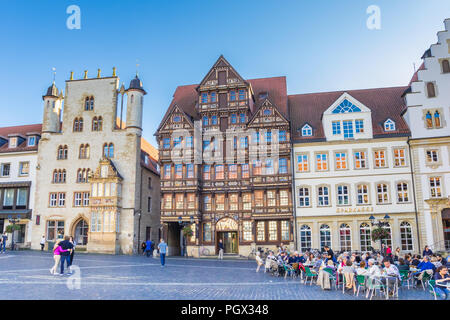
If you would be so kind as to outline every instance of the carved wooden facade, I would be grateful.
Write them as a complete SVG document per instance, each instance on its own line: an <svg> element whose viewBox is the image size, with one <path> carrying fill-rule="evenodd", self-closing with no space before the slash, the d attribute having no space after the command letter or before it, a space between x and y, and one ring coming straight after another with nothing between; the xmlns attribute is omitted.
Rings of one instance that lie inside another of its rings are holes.
<svg viewBox="0 0 450 320"><path fill-rule="evenodd" d="M188 245L210 246L213 252L217 249L218 233L226 231L235 232L238 237L238 253L243 254L251 250L252 245L263 246L293 243L292 225L293 211L291 192L291 150L289 120L274 101L287 93L271 85L270 81L283 82L284 78L244 80L221 55L199 86L186 86L177 88L174 98L156 134L159 145L161 174L161 221L167 227L169 223L188 223L194 220L193 236L188 238ZM205 158L206 152L213 157L212 163ZM261 151L265 151L266 159L261 155ZM179 162L175 156L184 160Z"/></svg>

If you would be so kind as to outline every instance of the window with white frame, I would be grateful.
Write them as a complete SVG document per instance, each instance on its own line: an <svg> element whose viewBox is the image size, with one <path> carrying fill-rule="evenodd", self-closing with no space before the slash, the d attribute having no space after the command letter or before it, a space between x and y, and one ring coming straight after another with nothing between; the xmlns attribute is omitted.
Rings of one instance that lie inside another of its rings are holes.
<svg viewBox="0 0 450 320"><path fill-rule="evenodd" d="M319 187L318 188L318 206L328 206L329 204L329 187L325 186L321 186Z"/></svg>
<svg viewBox="0 0 450 320"><path fill-rule="evenodd" d="M19 165L19 175L22 176L27 176L29 173L29 162L20 162Z"/></svg>
<svg viewBox="0 0 450 320"><path fill-rule="evenodd" d="M243 241L251 241L253 240L252 231L252 222L250 221L243 221Z"/></svg>
<svg viewBox="0 0 450 320"><path fill-rule="evenodd" d="M332 124L332 131L333 135L340 135L341 133L341 126L340 121L333 121Z"/></svg>
<svg viewBox="0 0 450 320"><path fill-rule="evenodd" d="M303 126L301 132L302 132L302 136L312 136L312 127L309 125L307 124Z"/></svg>
<svg viewBox="0 0 450 320"><path fill-rule="evenodd" d="M290 239L289 222L290 221L282 221L280 222L281 226L280 230L281 232L281 241L289 241Z"/></svg>
<svg viewBox="0 0 450 320"><path fill-rule="evenodd" d="M406 152L405 148L395 148L394 151L394 166L397 167L401 167L406 166Z"/></svg>
<svg viewBox="0 0 450 320"><path fill-rule="evenodd" d="M90 196L90 192L83 192L83 206L85 207L89 206Z"/></svg>
<svg viewBox="0 0 450 320"><path fill-rule="evenodd" d="M308 187L300 187L299 190L299 206L302 207L309 207L310 205L310 188Z"/></svg>
<svg viewBox="0 0 450 320"><path fill-rule="evenodd" d="M347 162L346 153L344 152L337 152L336 154L335 152L336 170L343 170L347 169Z"/></svg>
<svg viewBox="0 0 450 320"><path fill-rule="evenodd" d="M57 205L57 193L50 193L49 206L50 207L56 207Z"/></svg>
<svg viewBox="0 0 450 320"><path fill-rule="evenodd" d="M327 154L325 153L318 153L320 154L316 154L316 167L317 171L324 171L328 170L328 163Z"/></svg>
<svg viewBox="0 0 450 320"><path fill-rule="evenodd" d="M349 205L349 189L347 185L338 185L337 188L337 193L338 205Z"/></svg>
<svg viewBox="0 0 450 320"><path fill-rule="evenodd" d="M288 206L289 204L289 194L288 190L281 190L279 191L280 199L280 206Z"/></svg>
<svg viewBox="0 0 450 320"><path fill-rule="evenodd" d="M413 249L412 229L412 228L410 223L405 221L402 221L400 225L401 246L401 250L412 251Z"/></svg>
<svg viewBox="0 0 450 320"><path fill-rule="evenodd" d="M269 241L277 241L278 239L277 221L269 221L268 224L268 231Z"/></svg>
<svg viewBox="0 0 450 320"><path fill-rule="evenodd" d="M349 120L345 120L347 121L343 121L343 127L344 139L350 139L354 138L353 123L353 121Z"/></svg>
<svg viewBox="0 0 450 320"><path fill-rule="evenodd" d="M265 241L265 222L263 221L258 221L257 224L256 231L257 237L257 241Z"/></svg>
<svg viewBox="0 0 450 320"><path fill-rule="evenodd" d="M386 154L385 150L376 150L375 152L374 150L375 166L377 168L382 168L386 167Z"/></svg>
<svg viewBox="0 0 450 320"><path fill-rule="evenodd" d="M367 168L367 153L364 151L356 151L358 152L354 152L354 155L355 169L362 169Z"/></svg>
<svg viewBox="0 0 450 320"><path fill-rule="evenodd" d="M31 146L35 146L36 144L36 137L34 136L29 136L28 139L27 145L31 147Z"/></svg>
<svg viewBox="0 0 450 320"><path fill-rule="evenodd" d="M397 183L397 199L399 203L404 203L409 201L408 190L408 184L405 182L399 182L401 183Z"/></svg>
<svg viewBox="0 0 450 320"><path fill-rule="evenodd" d="M388 203L389 199L388 194L388 188L387 184L381 183L379 184L377 184L377 203L380 204L384 204Z"/></svg>
<svg viewBox="0 0 450 320"><path fill-rule="evenodd" d="M305 252L311 249L312 245L312 240L311 242L312 236L311 228L307 225L303 225L300 229L300 248L301 252Z"/></svg>
<svg viewBox="0 0 450 320"><path fill-rule="evenodd" d="M434 149L436 150L427 150L426 153L426 160L428 164L432 164L440 162L439 161L439 159L438 150Z"/></svg>
<svg viewBox="0 0 450 320"><path fill-rule="evenodd" d="M395 123L395 122L390 119L387 119L384 123L384 130L388 132L389 131L394 131L396 130Z"/></svg>
<svg viewBox="0 0 450 320"><path fill-rule="evenodd" d="M369 194L368 189L369 189L368 185L364 184L359 184L357 187L357 203L361 205L369 204Z"/></svg>
<svg viewBox="0 0 450 320"><path fill-rule="evenodd" d="M65 202L66 194L64 193L58 193L58 205L59 207L63 207L65 206Z"/></svg>
<svg viewBox="0 0 450 320"><path fill-rule="evenodd" d="M357 119L359 120L355 120L355 129L356 133L364 133L364 121L361 119Z"/></svg>
<svg viewBox="0 0 450 320"><path fill-rule="evenodd" d="M306 154L299 154L301 155L297 155L297 170L300 172L305 172L309 170L308 161L308 155Z"/></svg>
<svg viewBox="0 0 450 320"><path fill-rule="evenodd" d="M430 194L432 198L438 198L442 197L441 186L441 178L439 177L430 177L429 181L430 187Z"/></svg>
<svg viewBox="0 0 450 320"><path fill-rule="evenodd" d="M371 250L371 231L370 226L366 223L362 223L360 226L360 239L361 251L367 251Z"/></svg>
<svg viewBox="0 0 450 320"><path fill-rule="evenodd" d="M268 190L267 193L267 206L272 207L276 206L276 194L274 190Z"/></svg>
<svg viewBox="0 0 450 320"><path fill-rule="evenodd" d="M82 204L82 193L80 192L75 192L74 195L74 206L76 207L80 207Z"/></svg>

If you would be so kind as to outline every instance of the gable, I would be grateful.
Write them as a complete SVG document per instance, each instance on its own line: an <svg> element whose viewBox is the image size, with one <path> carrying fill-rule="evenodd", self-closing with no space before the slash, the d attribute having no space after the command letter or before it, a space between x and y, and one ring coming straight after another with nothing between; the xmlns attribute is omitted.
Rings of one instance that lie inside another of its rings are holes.
<svg viewBox="0 0 450 320"><path fill-rule="evenodd" d="M227 85L232 84L234 85L239 84L246 84L245 80L244 80L225 58L221 55L200 83L197 89L201 91L206 90L211 87Z"/></svg>
<svg viewBox="0 0 450 320"><path fill-rule="evenodd" d="M288 120L280 113L278 109L275 105L271 103L269 99L265 99L264 101L256 111L253 116L250 120L248 124L248 128L255 127L261 127L268 126L266 127L275 126L289 126Z"/></svg>
<svg viewBox="0 0 450 320"><path fill-rule="evenodd" d="M172 130L181 129L192 129L194 126L192 121L188 115L176 104L174 104L170 111L166 116L158 131Z"/></svg>
<svg viewBox="0 0 450 320"><path fill-rule="evenodd" d="M323 114L341 114L345 113L366 112L372 112L369 108L359 101L346 92L344 92Z"/></svg>

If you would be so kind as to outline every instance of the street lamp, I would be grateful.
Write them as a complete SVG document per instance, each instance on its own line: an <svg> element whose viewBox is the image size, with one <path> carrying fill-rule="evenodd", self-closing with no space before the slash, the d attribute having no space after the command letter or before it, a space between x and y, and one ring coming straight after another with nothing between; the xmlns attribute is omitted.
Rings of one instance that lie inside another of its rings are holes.
<svg viewBox="0 0 450 320"><path fill-rule="evenodd" d="M377 220L372 214L369 218L372 226L375 226L379 228L383 228L384 227L389 226L389 222L390 216L386 213L382 220L378 221ZM383 239L380 239L380 251L381 249Z"/></svg>
<svg viewBox="0 0 450 320"><path fill-rule="evenodd" d="M12 238L11 247L11 251L14 251L14 242L15 226L20 220L20 215L17 215L17 217L12 217L11 215L9 216L8 217L9 223L13 225L12 232Z"/></svg>

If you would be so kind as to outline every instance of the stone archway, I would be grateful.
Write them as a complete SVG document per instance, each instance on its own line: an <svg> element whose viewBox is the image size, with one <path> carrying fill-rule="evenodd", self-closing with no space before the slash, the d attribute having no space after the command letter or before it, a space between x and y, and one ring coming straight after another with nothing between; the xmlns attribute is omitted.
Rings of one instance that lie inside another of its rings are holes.
<svg viewBox="0 0 450 320"><path fill-rule="evenodd" d="M224 254L237 254L239 251L239 226L237 222L233 219L229 217L226 217L221 219L216 223L215 228L217 242L216 245L216 250L218 253L218 244L221 239L224 246Z"/></svg>
<svg viewBox="0 0 450 320"><path fill-rule="evenodd" d="M89 237L89 228L88 219L81 215L76 219L75 219L70 230L75 242L76 242L77 246L83 246L87 245Z"/></svg>

